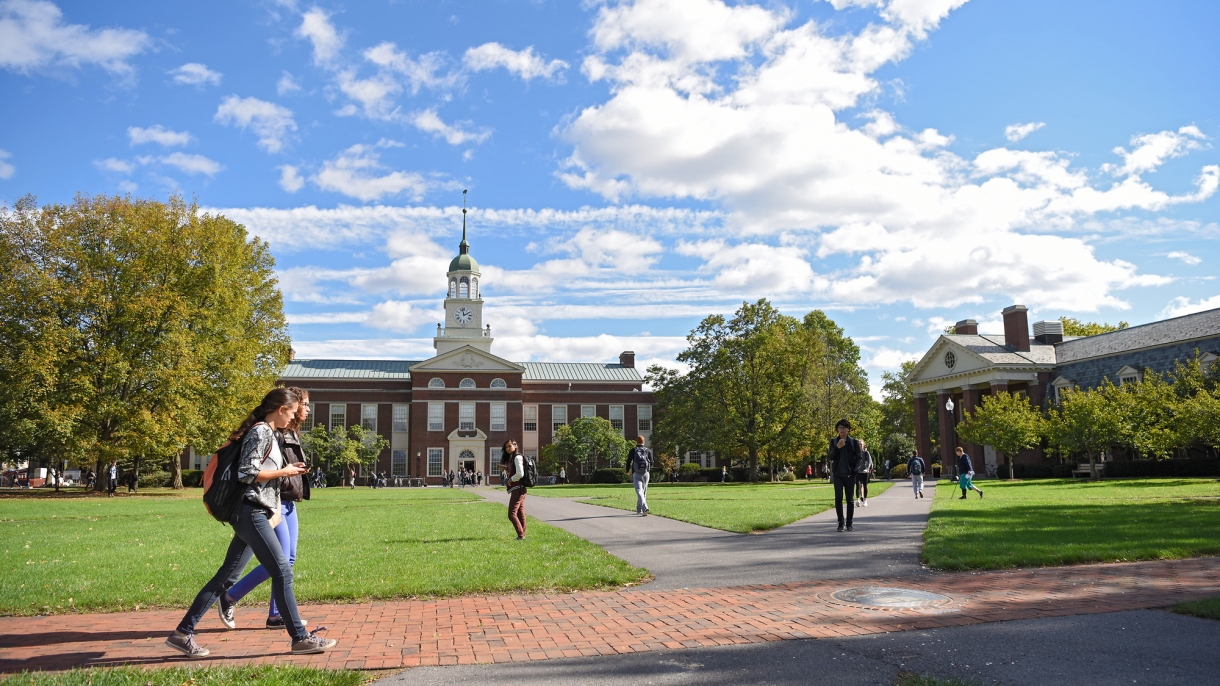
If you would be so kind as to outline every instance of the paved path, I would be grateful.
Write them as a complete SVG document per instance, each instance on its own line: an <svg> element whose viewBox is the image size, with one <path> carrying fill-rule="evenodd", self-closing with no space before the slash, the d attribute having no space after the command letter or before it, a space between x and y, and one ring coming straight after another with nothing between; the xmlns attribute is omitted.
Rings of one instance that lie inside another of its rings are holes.
<svg viewBox="0 0 1220 686"><path fill-rule="evenodd" d="M657 516L642 517L628 511L580 503L564 498L527 496L527 515L564 529L598 545L619 558L650 571L656 579L646 586L651 590L769 584L823 579L926 575L919 559L923 536L934 493L934 482L928 481L924 499L915 500L909 482L897 482L884 493L869 500L869 508L856 508L855 532L837 533L837 515L832 509L765 533L748 535L720 531ZM477 491L486 498L508 504L505 490L484 488Z"/></svg>
<svg viewBox="0 0 1220 686"><path fill-rule="evenodd" d="M213 653L205 662L301 663L330 668L379 669L423 666L525 661L747 644L806 638L836 638L997 622L1153 608L1220 593L1220 568L1215 557L1180 561L1097 565L1001 572L940 574L920 577L813 581L776 585L655 591L642 587L620 591L502 597L466 597L440 600L304 606L302 612L313 623L331 626L330 636L340 639L339 650L316 656L289 657L286 633L261 629L262 607L239 608L237 619L247 630L223 632L214 613L206 618L197 639ZM115 664L166 665L184 661L161 643L180 617L181 611L0 618L0 672ZM914 609L873 609L831 595L847 588L893 586L945 594L947 603ZM1091 637L1101 644L1110 639L1105 634Z"/></svg>

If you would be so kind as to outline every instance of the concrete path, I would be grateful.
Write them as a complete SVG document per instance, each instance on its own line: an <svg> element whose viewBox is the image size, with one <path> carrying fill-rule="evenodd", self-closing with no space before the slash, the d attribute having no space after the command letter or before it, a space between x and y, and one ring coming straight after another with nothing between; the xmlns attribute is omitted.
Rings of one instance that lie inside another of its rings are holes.
<svg viewBox="0 0 1220 686"><path fill-rule="evenodd" d="M726 532L655 516L642 517L627 511L580 503L564 498L527 496L526 512L529 516L564 529L598 545L619 558L650 571L656 580L646 586L650 590L772 584L823 579L907 576L927 574L918 559L936 483L930 480L925 487L926 499L915 500L909 482L897 482L884 493L869 500L869 508L856 508L855 532L837 533L837 517L832 509L766 533L746 535ZM504 490L484 488L477 491L486 498L506 504L508 497Z"/></svg>
<svg viewBox="0 0 1220 686"><path fill-rule="evenodd" d="M537 662L416 668L377 682L379 686L493 683L501 685L587 684L633 686L641 684L833 684L843 686L894 684L900 672L980 684L1051 686L1156 684L1189 686L1212 681L1220 671L1220 655L1214 648L1220 640L1220 622L1183 616L1156 610L1025 620L837 639L796 640L717 648L698 648L627 655L564 659Z"/></svg>

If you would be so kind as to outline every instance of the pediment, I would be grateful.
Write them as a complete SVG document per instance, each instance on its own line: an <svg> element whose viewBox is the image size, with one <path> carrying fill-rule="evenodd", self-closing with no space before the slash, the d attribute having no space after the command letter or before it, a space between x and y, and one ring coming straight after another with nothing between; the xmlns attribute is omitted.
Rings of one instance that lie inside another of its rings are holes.
<svg viewBox="0 0 1220 686"><path fill-rule="evenodd" d="M448 435L447 440L451 441L485 441L488 435L478 428L472 430L468 429L456 429Z"/></svg>
<svg viewBox="0 0 1220 686"><path fill-rule="evenodd" d="M1057 388L1070 388L1075 386L1075 382L1062 376L1059 376L1051 382L1050 386Z"/></svg>
<svg viewBox="0 0 1220 686"><path fill-rule="evenodd" d="M977 370L992 366L990 362L976 353L945 336L941 336L931 348L919 361L908 379L908 383L916 383ZM952 358L946 355L951 352Z"/></svg>
<svg viewBox="0 0 1220 686"><path fill-rule="evenodd" d="M463 346L413 365L409 368L412 373L428 371L437 372L441 371L458 372L516 372L523 373L526 367L504 359L472 346Z"/></svg>

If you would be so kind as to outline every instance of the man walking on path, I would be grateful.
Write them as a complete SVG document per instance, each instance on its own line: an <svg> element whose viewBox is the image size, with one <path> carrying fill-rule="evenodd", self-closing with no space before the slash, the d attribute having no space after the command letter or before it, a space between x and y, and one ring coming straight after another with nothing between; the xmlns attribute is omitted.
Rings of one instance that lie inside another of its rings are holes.
<svg viewBox="0 0 1220 686"><path fill-rule="evenodd" d="M118 474L117 461L112 459L107 472L108 479L107 482L107 489L108 497L113 497L118 485Z"/></svg>
<svg viewBox="0 0 1220 686"><path fill-rule="evenodd" d="M859 461L856 468L857 507L867 507L868 489L870 478L874 471L873 461L871 455L866 449L866 445L864 441L859 441L860 455Z"/></svg>
<svg viewBox="0 0 1220 686"><path fill-rule="evenodd" d="M645 439L642 435L636 438L637 445L629 451L628 462L632 470L632 481L637 497L637 504L636 513L642 515L647 515L649 511L646 500L646 495L650 478L650 471L653 460L652 451L645 447Z"/></svg>
<svg viewBox="0 0 1220 686"><path fill-rule="evenodd" d="M958 459L959 482L959 487L962 492L961 499L966 499L968 490L974 490L978 492L981 500L984 491L973 485L972 478L974 474L970 458L961 447L957 447L955 451Z"/></svg>
<svg viewBox="0 0 1220 686"><path fill-rule="evenodd" d="M836 425L838 437L830 439L828 455L834 487L836 512L838 521L838 531L853 531L855 476L855 470L860 458L860 449L858 441L848 435L851 428L850 422L845 418L838 421ZM846 520L843 511L844 499L846 499Z"/></svg>
<svg viewBox="0 0 1220 686"><path fill-rule="evenodd" d="M907 472L911 479L915 498L918 499L924 497L923 490L923 484L924 476L927 466L923 459L915 451L907 463Z"/></svg>

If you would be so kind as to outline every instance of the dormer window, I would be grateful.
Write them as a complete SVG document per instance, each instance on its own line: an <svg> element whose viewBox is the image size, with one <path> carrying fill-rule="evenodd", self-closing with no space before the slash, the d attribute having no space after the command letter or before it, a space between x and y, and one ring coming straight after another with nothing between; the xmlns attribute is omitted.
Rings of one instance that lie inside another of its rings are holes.
<svg viewBox="0 0 1220 686"><path fill-rule="evenodd" d="M494 378L490 384L490 388L497 389L503 389L507 388L507 384L503 379L499 378Z"/></svg>
<svg viewBox="0 0 1220 686"><path fill-rule="evenodd" d="M434 377L428 381L428 388L446 388L444 380L438 377Z"/></svg>
<svg viewBox="0 0 1220 686"><path fill-rule="evenodd" d="M459 384L459 388L464 389L471 389L476 388L476 384L474 380L470 378L463 378Z"/></svg>
<svg viewBox="0 0 1220 686"><path fill-rule="evenodd" d="M1120 385L1134 384L1139 383L1142 379L1142 372L1131 366L1127 365L1118 370L1117 375Z"/></svg>

